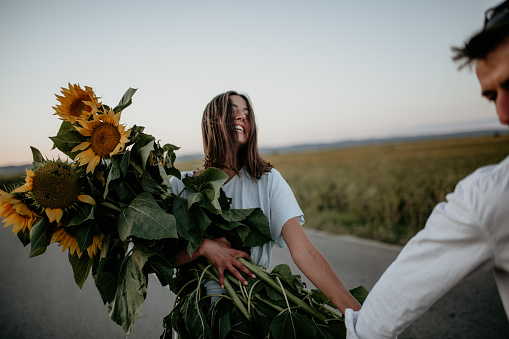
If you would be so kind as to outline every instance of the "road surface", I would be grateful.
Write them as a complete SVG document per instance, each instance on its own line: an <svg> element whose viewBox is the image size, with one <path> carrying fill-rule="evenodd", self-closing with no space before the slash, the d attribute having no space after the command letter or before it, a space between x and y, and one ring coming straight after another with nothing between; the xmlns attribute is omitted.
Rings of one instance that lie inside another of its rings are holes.
<svg viewBox="0 0 509 339"><path fill-rule="evenodd" d="M122 329L109 318L107 308L102 301L90 276L81 291L75 284L66 253L61 253L61 247L52 244L44 255L28 259L29 247L23 247L9 227L0 231L0 338L109 338L127 338ZM509 338L509 325L492 277L487 274L470 279L455 288L406 330L399 338ZM348 237L332 235L308 230L309 237L329 260L348 288L363 285L369 290L400 251L400 247ZM158 338L162 331L162 320L171 310L175 298L167 288L161 287L157 279L152 274L149 278L148 294L130 338ZM300 273L293 264L287 250L275 249L273 263L289 263L294 274Z"/></svg>

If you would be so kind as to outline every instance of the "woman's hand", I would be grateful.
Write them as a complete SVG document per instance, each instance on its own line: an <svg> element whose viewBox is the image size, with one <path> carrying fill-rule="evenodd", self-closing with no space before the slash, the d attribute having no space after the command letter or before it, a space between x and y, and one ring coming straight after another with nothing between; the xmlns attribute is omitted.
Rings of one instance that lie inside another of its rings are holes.
<svg viewBox="0 0 509 339"><path fill-rule="evenodd" d="M246 279L240 274L239 270L252 277L253 279L257 277L246 268L237 258L241 257L249 259L249 255L244 251L233 249L229 241L224 237L214 239L204 239L196 251L199 256L204 256L217 268L219 276L219 281L221 288L224 288L224 270L226 269L230 271L242 284L247 285L248 283Z"/></svg>

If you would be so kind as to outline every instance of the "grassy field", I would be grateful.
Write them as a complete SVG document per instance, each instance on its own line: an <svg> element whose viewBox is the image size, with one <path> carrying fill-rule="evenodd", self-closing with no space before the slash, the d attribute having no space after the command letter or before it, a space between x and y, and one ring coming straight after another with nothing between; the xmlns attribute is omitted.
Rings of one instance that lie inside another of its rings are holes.
<svg viewBox="0 0 509 339"><path fill-rule="evenodd" d="M446 194L453 190L458 181L481 166L497 163L509 154L509 135L386 144L323 151L270 155L266 158L279 170L290 185L305 215L306 227L342 234L347 234L392 243L403 244L423 227L434 206L445 199ZM177 153L177 167L181 170L192 170L201 166L200 162L179 162ZM23 180L21 174L8 177L0 177L0 187Z"/></svg>
<svg viewBox="0 0 509 339"><path fill-rule="evenodd" d="M305 215L306 227L342 234L347 234L392 243L403 244L423 227L434 206L445 199L446 194L453 190L458 181L481 166L497 163L509 154L509 135L495 136L387 144L313 152L272 155L266 157L282 174L290 185ZM177 168L184 170L194 169L199 166L199 162L179 163Z"/></svg>

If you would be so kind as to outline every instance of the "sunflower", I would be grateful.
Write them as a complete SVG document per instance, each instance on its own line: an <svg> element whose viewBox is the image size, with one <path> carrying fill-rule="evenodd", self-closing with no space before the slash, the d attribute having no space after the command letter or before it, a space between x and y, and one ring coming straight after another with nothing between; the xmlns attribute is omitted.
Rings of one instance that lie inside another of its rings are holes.
<svg viewBox="0 0 509 339"><path fill-rule="evenodd" d="M93 119L89 121L80 121L81 127L75 127L77 131L88 139L72 149L72 152L81 151L74 159L81 166L88 164L86 173L93 173L102 158L107 158L120 152L124 149L130 135L131 130L125 130L125 126L120 124L121 112L116 113L111 109L109 112L92 115Z"/></svg>
<svg viewBox="0 0 509 339"><path fill-rule="evenodd" d="M79 174L75 168L70 165L59 160L55 161L48 161L44 163L37 170L27 170L26 185L19 187L20 191L29 191L36 203L43 208L50 222L55 222L59 223L65 211L70 208L75 207L78 200L90 204L95 204L94 199L90 195L81 194L81 186Z"/></svg>
<svg viewBox="0 0 509 339"><path fill-rule="evenodd" d="M60 103L61 104L54 107L55 111L54 115L59 115L62 120L74 123L79 120L88 120L89 116L97 112L101 104L98 100L93 91L92 88L85 86L85 91L77 84L71 85L69 82L69 89L61 87L63 96L55 95Z"/></svg>
<svg viewBox="0 0 509 339"><path fill-rule="evenodd" d="M83 253L79 248L77 240L72 227L58 227L55 231L52 236L51 243L58 242L60 247L62 245L62 252L69 248L70 254L76 253L80 259ZM100 236L93 236L93 243L86 250L89 257L92 258L97 254L98 250L101 250L104 237L102 233Z"/></svg>
<svg viewBox="0 0 509 339"><path fill-rule="evenodd" d="M4 227L7 227L13 224L13 233L23 232L27 229L30 231L33 224L38 216L35 212L34 212L24 203L20 200L14 197L13 193L22 193L25 189L21 186L8 193L0 189L0 218L4 217Z"/></svg>

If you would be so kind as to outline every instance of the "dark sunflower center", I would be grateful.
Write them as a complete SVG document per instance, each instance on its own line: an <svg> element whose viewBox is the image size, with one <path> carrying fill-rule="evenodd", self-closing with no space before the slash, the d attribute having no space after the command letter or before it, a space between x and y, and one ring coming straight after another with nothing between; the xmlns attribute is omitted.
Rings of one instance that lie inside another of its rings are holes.
<svg viewBox="0 0 509 339"><path fill-rule="evenodd" d="M72 205L76 200L80 192L79 178L76 172L68 168L63 164L55 162L51 162L44 165L36 172L33 181L33 190L32 190L35 200L42 206L53 209L59 208L63 209Z"/></svg>
<svg viewBox="0 0 509 339"><path fill-rule="evenodd" d="M91 147L94 152L101 157L107 157L117 146L120 142L121 138L121 135L117 127L111 124L107 123L101 123L95 127L91 134Z"/></svg>
<svg viewBox="0 0 509 339"><path fill-rule="evenodd" d="M77 117L81 116L83 111L86 110L87 112L91 112L92 108L88 105L83 102L91 100L87 97L79 97L81 98L77 99L71 104L70 109L70 115Z"/></svg>

